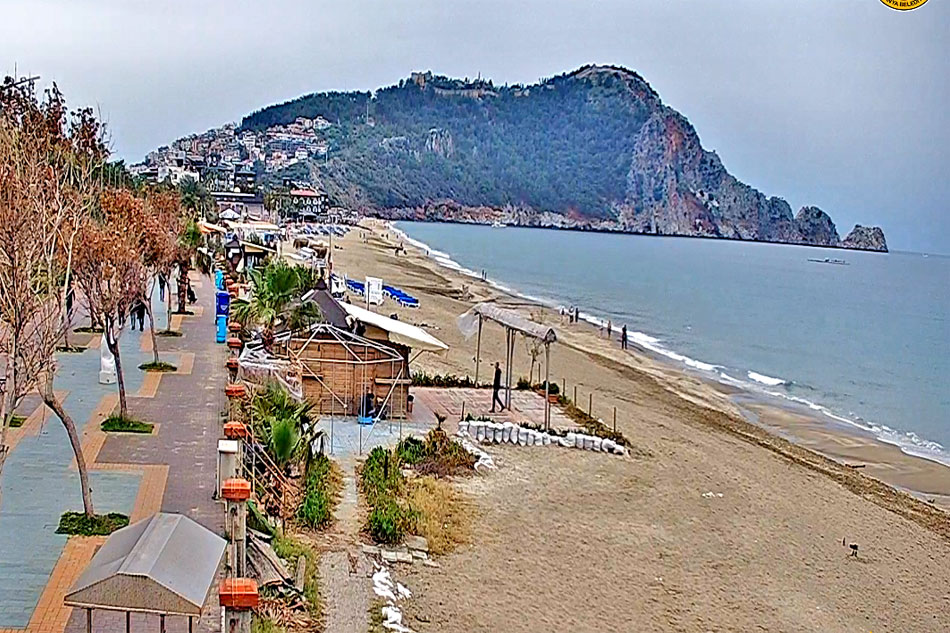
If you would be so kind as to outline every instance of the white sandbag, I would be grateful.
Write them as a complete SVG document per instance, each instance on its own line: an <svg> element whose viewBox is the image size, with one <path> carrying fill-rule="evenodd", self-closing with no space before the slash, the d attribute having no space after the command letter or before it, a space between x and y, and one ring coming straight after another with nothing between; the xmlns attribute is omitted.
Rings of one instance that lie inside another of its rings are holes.
<svg viewBox="0 0 950 633"><path fill-rule="evenodd" d="M485 426L482 424L475 424L475 437L476 441L480 442L484 441L485 437Z"/></svg>
<svg viewBox="0 0 950 633"><path fill-rule="evenodd" d="M543 434L542 437L542 446L549 446L551 443L551 436L547 434Z"/></svg>
<svg viewBox="0 0 950 633"><path fill-rule="evenodd" d="M575 448L575 443L573 439L569 439L566 437L560 437L557 442L560 447L569 448Z"/></svg>
<svg viewBox="0 0 950 633"><path fill-rule="evenodd" d="M518 444L518 438L520 430L520 427L516 425L512 425L509 436L508 442L512 444Z"/></svg>
<svg viewBox="0 0 950 633"><path fill-rule="evenodd" d="M602 448L602 444L603 440L599 437L595 436L592 439L592 449L596 452L601 452Z"/></svg>
<svg viewBox="0 0 950 633"><path fill-rule="evenodd" d="M614 448L614 453L620 455L626 455L627 451L626 448L619 444L616 444Z"/></svg>
<svg viewBox="0 0 950 633"><path fill-rule="evenodd" d="M518 444L522 446L527 446L527 437L528 433L527 429L521 428L519 426L518 435Z"/></svg>
<svg viewBox="0 0 950 633"><path fill-rule="evenodd" d="M461 433L468 433L468 431L470 423L464 420L459 422L458 427L458 431Z"/></svg>
<svg viewBox="0 0 950 633"><path fill-rule="evenodd" d="M493 435L494 443L501 443L503 440L503 434L504 430L503 427L495 427Z"/></svg>
<svg viewBox="0 0 950 633"><path fill-rule="evenodd" d="M510 440L511 432L513 425L510 423L504 423L502 430L502 437L501 442L509 442Z"/></svg>
<svg viewBox="0 0 950 633"><path fill-rule="evenodd" d="M575 444L576 448L584 450L585 435L581 434L575 434Z"/></svg>
<svg viewBox="0 0 950 633"><path fill-rule="evenodd" d="M602 450L605 452L612 453L616 445L615 441L608 439L603 439L602 444Z"/></svg>
<svg viewBox="0 0 950 633"><path fill-rule="evenodd" d="M593 450L593 437L585 435L583 441L583 446L584 450Z"/></svg>

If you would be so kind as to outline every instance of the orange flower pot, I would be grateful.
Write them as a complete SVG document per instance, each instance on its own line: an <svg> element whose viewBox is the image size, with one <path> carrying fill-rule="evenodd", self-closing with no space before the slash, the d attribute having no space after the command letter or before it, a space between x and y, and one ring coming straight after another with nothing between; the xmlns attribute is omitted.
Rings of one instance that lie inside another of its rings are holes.
<svg viewBox="0 0 950 633"><path fill-rule="evenodd" d="M244 398L248 392L246 388L243 384L234 383L228 384L225 388L225 392L228 398Z"/></svg>
<svg viewBox="0 0 950 633"><path fill-rule="evenodd" d="M238 337L232 337L227 340L227 345L230 349L235 350L239 350L243 347L243 343Z"/></svg>
<svg viewBox="0 0 950 633"><path fill-rule="evenodd" d="M251 495L251 486L250 482L242 478L229 478L224 481L222 485L222 497L227 500L236 502L247 501Z"/></svg>
<svg viewBox="0 0 950 633"><path fill-rule="evenodd" d="M249 434L248 429L242 422L227 422L224 426L224 434L227 439L242 439L247 438Z"/></svg>
<svg viewBox="0 0 950 633"><path fill-rule="evenodd" d="M227 359L225 364L227 369L231 371L236 371L239 367L239 360L235 357L231 357Z"/></svg>
<svg viewBox="0 0 950 633"><path fill-rule="evenodd" d="M230 332L235 333L239 332L242 328L241 324L235 321L233 321L229 323L228 328Z"/></svg>
<svg viewBox="0 0 950 633"><path fill-rule="evenodd" d="M220 605L226 608L241 610L258 608L260 602L257 584L254 580L246 578L226 578L221 581L219 588L219 601Z"/></svg>

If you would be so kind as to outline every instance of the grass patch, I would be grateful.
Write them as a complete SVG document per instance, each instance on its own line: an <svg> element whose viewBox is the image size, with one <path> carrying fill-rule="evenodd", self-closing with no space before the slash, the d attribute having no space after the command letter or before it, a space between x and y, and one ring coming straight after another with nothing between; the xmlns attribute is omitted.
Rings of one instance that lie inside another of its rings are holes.
<svg viewBox="0 0 950 633"><path fill-rule="evenodd" d="M100 327L82 326L74 329L73 331L77 333L82 333L99 334L103 333L103 328Z"/></svg>
<svg viewBox="0 0 950 633"><path fill-rule="evenodd" d="M397 445L396 451L401 461L412 466L417 473L425 475L430 474L442 477L446 476L470 474L474 472L474 465L477 459L459 444L450 438L446 432L440 428L436 428L429 431L424 440L412 437L405 439Z"/></svg>
<svg viewBox="0 0 950 633"><path fill-rule="evenodd" d="M270 619L256 614L252 614L251 633L285 633L286 629L280 626Z"/></svg>
<svg viewBox="0 0 950 633"><path fill-rule="evenodd" d="M8 426L11 428L18 428L22 426L26 420L25 416L14 414L9 419Z"/></svg>
<svg viewBox="0 0 950 633"><path fill-rule="evenodd" d="M167 329L156 332L156 336L165 337L180 337L184 335L181 332L176 330Z"/></svg>
<svg viewBox="0 0 950 633"><path fill-rule="evenodd" d="M82 512L66 512L61 517L56 533L60 534L90 536L108 535L117 530L129 524L129 516L118 513L112 513L90 517Z"/></svg>
<svg viewBox="0 0 950 633"><path fill-rule="evenodd" d="M463 500L462 494L448 482L431 476L416 478L409 482L406 491L406 498L408 505L412 510L413 519L411 532L427 539L430 553L439 555L447 553L459 544L469 542L474 519L472 506Z"/></svg>
<svg viewBox="0 0 950 633"><path fill-rule="evenodd" d="M139 369L148 372L172 372L177 371L177 367L170 363L162 361L155 362L153 361L139 365Z"/></svg>
<svg viewBox="0 0 950 633"><path fill-rule="evenodd" d="M367 522L367 529L372 539L377 543L394 544L401 542L412 521L411 512L405 503L399 499L405 485L405 478L401 471L401 461L398 450L389 451L381 447L375 447L370 453L360 470L360 486L371 509Z"/></svg>
<svg viewBox="0 0 950 633"><path fill-rule="evenodd" d="M101 423L101 430L108 432L138 433L143 434L148 434L152 433L154 426L153 424L128 418L124 418L117 414L112 414Z"/></svg>
<svg viewBox="0 0 950 633"><path fill-rule="evenodd" d="M271 544L276 554L287 562L288 568L292 574L296 567L297 559L301 556L305 556L307 561L303 593L309 604L309 614L315 619L319 619L322 612L322 604L319 591L319 555L313 548L289 534L285 533L274 538Z"/></svg>
<svg viewBox="0 0 950 633"><path fill-rule="evenodd" d="M55 351L62 353L80 353L86 350L88 348L77 346L64 346L57 346Z"/></svg>
<svg viewBox="0 0 950 633"><path fill-rule="evenodd" d="M342 486L342 478L335 464L324 455L320 454L309 464L305 478L304 489L304 496L296 512L297 519L307 526L315 529L324 528L331 523L333 509Z"/></svg>

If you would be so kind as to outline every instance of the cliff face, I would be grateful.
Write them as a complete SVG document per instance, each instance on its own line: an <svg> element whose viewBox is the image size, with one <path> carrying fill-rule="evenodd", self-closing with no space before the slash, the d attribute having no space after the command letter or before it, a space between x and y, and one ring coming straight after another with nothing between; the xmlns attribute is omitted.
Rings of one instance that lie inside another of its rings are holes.
<svg viewBox="0 0 950 633"><path fill-rule="evenodd" d="M857 224L839 245L844 248L887 252L888 248L886 242L883 232L879 227L865 227Z"/></svg>
<svg viewBox="0 0 950 633"><path fill-rule="evenodd" d="M489 80L466 81L424 73L373 93L319 93L256 112L243 120L241 130L264 133L270 126L291 121L297 116L335 122L323 133L332 149L328 158L309 160L311 177L333 198L332 202L379 216L462 221L502 221L512 224L750 240L886 250L882 230L858 227L842 242L830 216L816 207L806 206L794 215L786 200L765 194L731 176L716 153L704 149L697 133L686 117L669 107L639 74L621 67L588 66L531 85L496 86Z"/></svg>

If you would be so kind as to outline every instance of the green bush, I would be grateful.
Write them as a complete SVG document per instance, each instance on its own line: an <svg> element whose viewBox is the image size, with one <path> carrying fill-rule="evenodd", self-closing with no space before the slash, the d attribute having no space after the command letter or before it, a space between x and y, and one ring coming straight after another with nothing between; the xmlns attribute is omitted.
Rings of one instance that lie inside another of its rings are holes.
<svg viewBox="0 0 950 633"><path fill-rule="evenodd" d="M417 438L413 437L408 437L397 444L397 452L401 461L408 464L415 464L426 456L425 443Z"/></svg>
<svg viewBox="0 0 950 633"><path fill-rule="evenodd" d="M148 434L152 433L154 426L153 424L128 418L124 418L117 414L112 414L101 423L101 430L108 432L119 432Z"/></svg>
<svg viewBox="0 0 950 633"><path fill-rule="evenodd" d="M517 382L516 389L521 390L528 390L532 388L532 385L530 379L526 377L519 377Z"/></svg>
<svg viewBox="0 0 950 633"><path fill-rule="evenodd" d="M453 374L440 375L438 374L430 375L424 372L417 372L412 375L412 385L426 387L459 388L475 388L479 385L472 379L467 376L460 377Z"/></svg>
<svg viewBox="0 0 950 633"><path fill-rule="evenodd" d="M368 519L370 535L375 542L387 544L396 544L400 542L405 534L402 510L392 498L388 498L374 506Z"/></svg>
<svg viewBox="0 0 950 633"><path fill-rule="evenodd" d="M297 511L297 518L312 528L324 527L330 522L332 515L332 503L330 485L331 468L329 459L321 453L309 465L305 481L305 490L304 497Z"/></svg>
<svg viewBox="0 0 950 633"><path fill-rule="evenodd" d="M177 370L177 367L173 364L162 361L156 362L149 362L139 365L139 369L148 372L173 372Z"/></svg>
<svg viewBox="0 0 950 633"><path fill-rule="evenodd" d="M56 533L60 534L90 536L100 536L107 535L129 524L129 516L118 513L111 513L89 517L84 512L66 512L61 517Z"/></svg>
<svg viewBox="0 0 950 633"><path fill-rule="evenodd" d="M559 395L560 391L559 385L555 382L551 382L549 385L549 389L548 393L551 395ZM546 382L541 382L534 387L538 392L543 394L545 391Z"/></svg>

